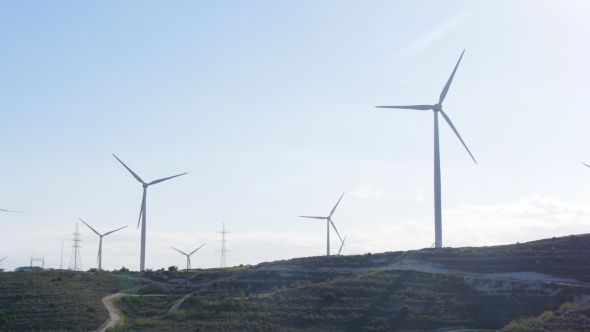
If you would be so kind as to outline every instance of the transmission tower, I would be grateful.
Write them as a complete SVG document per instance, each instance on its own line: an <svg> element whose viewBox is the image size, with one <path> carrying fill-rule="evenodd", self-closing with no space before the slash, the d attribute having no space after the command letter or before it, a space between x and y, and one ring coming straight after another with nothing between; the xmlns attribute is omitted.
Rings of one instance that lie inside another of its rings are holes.
<svg viewBox="0 0 590 332"><path fill-rule="evenodd" d="M78 237L81 235L78 231L78 225L76 222L76 229L74 233L72 233L74 236L72 242L73 242L72 249L73 247L72 252L69 264L69 270L78 271L82 271L82 265L80 251L81 246L80 246L79 242L81 242L80 238Z"/></svg>
<svg viewBox="0 0 590 332"><path fill-rule="evenodd" d="M220 268L225 270L226 266L226 252L230 250L226 250L226 242L230 242L226 240L226 234L230 232L225 230L225 223L223 223L223 227L222 231L218 232L222 234L222 241L221 239L222 246L220 251L221 255L220 262Z"/></svg>
<svg viewBox="0 0 590 332"><path fill-rule="evenodd" d="M60 270L64 269L63 268L63 242L62 240L61 247L61 251L60 266Z"/></svg>
<svg viewBox="0 0 590 332"><path fill-rule="evenodd" d="M33 261L41 261L42 263L42 268L44 271L44 256L41 258L33 258L32 254L31 256L30 267L32 271L33 265Z"/></svg>

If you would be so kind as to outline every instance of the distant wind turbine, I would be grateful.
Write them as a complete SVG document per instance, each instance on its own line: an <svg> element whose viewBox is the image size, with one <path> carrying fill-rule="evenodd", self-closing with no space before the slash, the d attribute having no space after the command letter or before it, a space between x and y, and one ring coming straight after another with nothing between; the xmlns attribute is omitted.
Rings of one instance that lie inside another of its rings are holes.
<svg viewBox="0 0 590 332"><path fill-rule="evenodd" d="M445 120L457 136L473 160L477 164L475 159L464 142L450 119L445 113L442 108L442 104L446 96L460 62L465 51L464 50L453 71L441 93L438 103L433 105L390 106L375 106L378 108L390 108L403 109L424 110L422 111L432 110L434 114L434 172L435 212L435 248L442 248L442 222L441 199L441 178L440 163L439 142L438 113L440 112Z"/></svg>
<svg viewBox="0 0 590 332"><path fill-rule="evenodd" d="M169 177L156 180L149 183L145 183L142 179L123 163L117 156L113 154L114 157L134 176L136 180L143 184L143 195L138 222L138 229L140 222L142 222L141 239L141 246L140 267L140 271L145 271L145 258L146 236L146 200L147 190L148 186L156 184L167 180L187 174L188 173L184 173Z"/></svg>
<svg viewBox="0 0 590 332"><path fill-rule="evenodd" d="M5 259L9 256L5 256L4 258L0 259L0 263ZM2 270L1 269L1 263L0 265L0 271L4 271Z"/></svg>
<svg viewBox="0 0 590 332"><path fill-rule="evenodd" d="M191 265L190 256L200 249L200 248L204 246L206 244L203 244L203 245L196 249L192 252L189 254L187 254L171 246L171 248L186 256L187 260L187 266L186 270L189 271L187 270L191 269Z"/></svg>
<svg viewBox="0 0 590 332"><path fill-rule="evenodd" d="M329 216L325 217L304 216L300 216L300 217L305 218L309 218L327 220L327 256L330 256L330 224L331 224L341 241L342 243L342 239L339 234L332 220L331 221L331 217L336 209L345 192L344 192L332 210Z"/></svg>
<svg viewBox="0 0 590 332"><path fill-rule="evenodd" d="M341 251L344 245L347 235L345 235L345 237L342 241L342 243L339 251L338 254L339 256L341 253Z"/></svg>
<svg viewBox="0 0 590 332"><path fill-rule="evenodd" d="M89 225L80 218L79 219L96 234L100 237L98 254L97 258L98 266L98 270L102 272L102 241L103 237L122 229L127 227L129 226L122 227L118 229L108 232L102 235L95 230Z"/></svg>

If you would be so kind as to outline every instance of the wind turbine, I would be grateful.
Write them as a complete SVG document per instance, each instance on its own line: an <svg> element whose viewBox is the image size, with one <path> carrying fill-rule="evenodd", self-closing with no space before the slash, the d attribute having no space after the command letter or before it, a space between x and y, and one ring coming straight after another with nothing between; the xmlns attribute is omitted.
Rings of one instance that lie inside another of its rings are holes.
<svg viewBox="0 0 590 332"><path fill-rule="evenodd" d="M345 237L342 241L342 243L339 251L338 254L339 256L341 253L341 251L344 245L347 235L345 235Z"/></svg>
<svg viewBox="0 0 590 332"><path fill-rule="evenodd" d="M145 256L146 234L146 201L147 189L149 186L177 177L187 174L188 173L184 173L173 176L160 179L152 181L153 182L146 183L136 174L129 168L117 157L113 154L114 157L134 176L136 180L143 184L143 195L138 222L138 229L139 227L139 223L142 222L141 239L141 246L140 267L140 271L145 271Z"/></svg>
<svg viewBox="0 0 590 332"><path fill-rule="evenodd" d="M100 237L99 245L99 249L97 258L98 266L98 270L101 271L102 269L102 241L103 237L122 229L128 227L128 226L123 227L106 233L101 235L89 225L80 218L78 218L96 234Z"/></svg>
<svg viewBox="0 0 590 332"><path fill-rule="evenodd" d="M191 270L191 265L190 256L200 249L200 248L204 246L206 244L203 244L203 245L196 249L192 252L189 254L187 254L171 246L171 248L186 256L187 260L187 272L190 268Z"/></svg>
<svg viewBox="0 0 590 332"><path fill-rule="evenodd" d="M332 210L329 216L325 217L304 216L300 216L300 217L305 218L309 218L327 220L327 256L330 256L330 224L332 225L337 234L341 241L342 241L342 239L339 234L331 218L334 212L343 196L345 192L344 192Z"/></svg>
<svg viewBox="0 0 590 332"><path fill-rule="evenodd" d="M9 256L5 256L4 258L0 259L0 263L5 259Z"/></svg>
<svg viewBox="0 0 590 332"><path fill-rule="evenodd" d="M434 169L435 219L435 248L442 248L442 228L441 193L441 178L440 163L439 142L438 113L440 113L459 139L473 160L477 164L475 159L464 142L450 119L445 113L442 108L442 104L445 98L465 50L464 49L453 71L441 93L438 103L433 105L390 106L375 106L378 108L386 108L407 109L427 111L428 110L432 110L434 114Z"/></svg>

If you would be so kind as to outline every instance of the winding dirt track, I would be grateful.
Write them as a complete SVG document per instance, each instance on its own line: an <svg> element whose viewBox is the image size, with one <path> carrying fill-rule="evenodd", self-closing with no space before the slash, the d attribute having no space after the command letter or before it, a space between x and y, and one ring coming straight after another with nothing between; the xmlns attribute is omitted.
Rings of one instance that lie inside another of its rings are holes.
<svg viewBox="0 0 590 332"><path fill-rule="evenodd" d="M116 299L120 298L124 296L136 296L134 297L143 296L149 297L152 296L175 296L177 295L159 294L139 295L120 293L117 293L106 296L101 300L109 312L109 318L96 332L105 332L106 329L115 327L120 322L121 318L113 302ZM187 297L184 297L180 300L183 300Z"/></svg>

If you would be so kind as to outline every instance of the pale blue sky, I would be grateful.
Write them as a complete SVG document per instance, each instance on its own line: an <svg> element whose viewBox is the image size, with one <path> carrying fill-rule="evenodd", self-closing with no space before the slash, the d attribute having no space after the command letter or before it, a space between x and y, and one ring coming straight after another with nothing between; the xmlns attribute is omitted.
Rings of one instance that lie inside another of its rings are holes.
<svg viewBox="0 0 590 332"><path fill-rule="evenodd" d="M590 228L590 170L579 163L590 162L588 95L590 88L590 5L588 1L551 2L547 1L359 1L156 2L142 1L87 3L0 2L0 130L4 155L0 160L0 208L22 210L27 214L0 214L0 257L11 255L2 265L9 269L28 264L30 255L45 255L48 267L58 267L61 240L67 242L79 216L102 233L126 225L131 227L104 239L104 268L139 267L139 233L136 228L142 188L111 155L115 153L146 181L189 171L189 175L149 188L147 267L182 266L185 258L168 247L172 245L186 252L208 242L192 259L194 268L218 266L216 233L225 221L231 242L228 265L325 254L325 223L296 217L327 214L343 191L347 192L333 218L340 232L349 235L344 254L428 248L434 242L432 112L375 109L374 105L435 103L463 48L467 50L443 106L480 164L476 166L447 125L441 126L441 148L443 203L443 242L445 246L491 245L576 233L587 233ZM84 268L94 267L99 239L81 224ZM66 247L64 261L67 266L70 250Z"/></svg>

